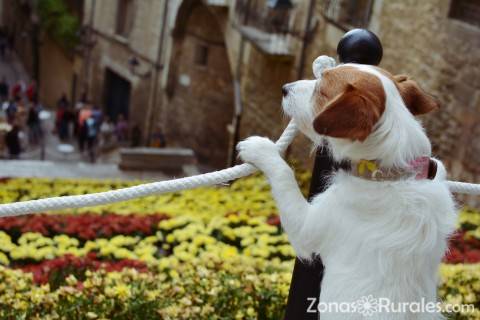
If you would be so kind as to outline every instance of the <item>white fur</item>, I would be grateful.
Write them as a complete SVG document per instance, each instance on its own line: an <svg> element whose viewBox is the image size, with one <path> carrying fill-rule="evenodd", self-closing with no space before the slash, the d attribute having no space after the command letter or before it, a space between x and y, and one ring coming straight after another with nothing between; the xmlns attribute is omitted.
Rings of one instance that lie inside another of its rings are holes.
<svg viewBox="0 0 480 320"><path fill-rule="evenodd" d="M281 217L282 224L298 256L304 259L311 259L312 254L320 254L326 269L323 280L320 302L352 302L369 295L379 298L388 298L393 302L420 302L422 298L432 302L437 301L437 270L446 249L446 240L455 227L456 213L454 202L445 182L447 172L438 160L438 172L435 180L418 180L410 179L391 182L374 182L352 176L342 171L332 177L330 188L318 195L309 203L300 192L291 169L281 157L273 142L266 138L252 137L239 143L238 150L242 159L253 164L263 171L269 180ZM380 77L386 93L386 110L372 133L363 143L326 137L335 159L375 159L381 161L382 166L403 166L415 157L431 155L430 144L421 125L408 110L394 84L371 67L362 65L352 65ZM283 101L284 111L293 117L303 132L317 145L324 139L313 130L312 94L318 80L293 82L289 95ZM439 313L375 313L369 318L376 320L412 320L443 319ZM361 313L322 313L321 320L344 320L363 319Z"/></svg>

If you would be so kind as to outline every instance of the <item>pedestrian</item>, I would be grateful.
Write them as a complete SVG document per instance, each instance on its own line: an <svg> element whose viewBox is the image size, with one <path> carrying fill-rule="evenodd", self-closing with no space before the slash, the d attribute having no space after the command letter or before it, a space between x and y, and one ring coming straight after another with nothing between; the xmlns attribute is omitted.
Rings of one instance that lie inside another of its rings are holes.
<svg viewBox="0 0 480 320"><path fill-rule="evenodd" d="M4 102L4 101L8 100L9 87L7 81L5 77L3 76L0 82L0 102Z"/></svg>
<svg viewBox="0 0 480 320"><path fill-rule="evenodd" d="M13 124L10 130L6 133L5 138L5 143L7 147L10 159L18 159L20 155L21 151L20 139L19 135L20 131L18 124L14 123L16 124Z"/></svg>
<svg viewBox="0 0 480 320"><path fill-rule="evenodd" d="M80 151L83 152L85 148L85 144L87 141L87 135L88 137L87 131L86 120L90 118L92 114L91 106L89 103L85 103L80 110L78 116L78 142Z"/></svg>
<svg viewBox="0 0 480 320"><path fill-rule="evenodd" d="M100 126L100 130L99 145L103 148L108 148L113 142L113 134L115 130L115 126L111 120L108 116L105 116L105 118L103 122L102 122Z"/></svg>
<svg viewBox="0 0 480 320"><path fill-rule="evenodd" d="M99 127L96 119L93 114L90 117L86 119L84 124L86 135L87 149L90 162L95 162L95 149L97 140L98 130Z"/></svg>
<svg viewBox="0 0 480 320"><path fill-rule="evenodd" d="M11 97L14 99L21 98L22 90L22 85L21 81L18 81L12 86L11 91Z"/></svg>
<svg viewBox="0 0 480 320"><path fill-rule="evenodd" d="M69 118L68 116L68 112L69 102L65 93L64 92L57 102L56 123L56 130L58 134L60 140L64 141L69 138L68 125Z"/></svg>
<svg viewBox="0 0 480 320"><path fill-rule="evenodd" d="M7 119L7 122L12 125L15 120L17 112L17 105L15 101L11 99L5 111Z"/></svg>
<svg viewBox="0 0 480 320"><path fill-rule="evenodd" d="M33 102L37 97L37 85L35 80L33 80L27 88L26 91L26 95L29 102ZM67 101L68 103L68 100Z"/></svg>
<svg viewBox="0 0 480 320"><path fill-rule="evenodd" d="M92 118L93 116L95 120L98 127L100 127L100 126L103 121L103 113L101 109L100 109L98 105L93 105L92 112Z"/></svg>
<svg viewBox="0 0 480 320"><path fill-rule="evenodd" d="M36 98L31 104L29 108L27 120L28 131L29 143L32 144L36 144L38 143L42 133L41 128L39 116L39 111L37 100L36 102Z"/></svg>
<svg viewBox="0 0 480 320"><path fill-rule="evenodd" d="M128 123L125 118L123 114L119 114L116 125L116 132L117 140L120 142L125 142L128 138Z"/></svg>

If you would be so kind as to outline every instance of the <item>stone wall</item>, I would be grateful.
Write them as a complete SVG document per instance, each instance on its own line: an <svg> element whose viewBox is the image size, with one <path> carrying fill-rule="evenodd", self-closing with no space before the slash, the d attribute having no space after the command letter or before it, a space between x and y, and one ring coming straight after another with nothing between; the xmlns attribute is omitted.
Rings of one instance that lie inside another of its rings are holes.
<svg viewBox="0 0 480 320"><path fill-rule="evenodd" d="M465 181L480 182L480 161L478 157L480 149L480 140L478 136L480 124L480 28L448 17L450 0L439 0L417 1L409 0L400 2L383 0L376 8L371 24L380 37L385 48L382 66L394 73L403 73L412 76L424 89L437 97L441 105L440 111L424 116L424 122L433 145L433 153L447 165L450 178ZM478 199L470 199L474 203L478 203Z"/></svg>
<svg viewBox="0 0 480 320"><path fill-rule="evenodd" d="M233 84L221 26L211 11L205 5L198 5L193 8L187 20L184 33L177 35L175 53L174 66L170 65L171 88L170 97L164 101L163 112L164 119L158 119L166 132L167 145L188 147L194 150L201 164L216 168L223 168L227 166L230 136L228 129L233 117Z"/></svg>
<svg viewBox="0 0 480 320"><path fill-rule="evenodd" d="M43 105L54 108L58 100L64 92L67 96L70 101L74 93L74 73L75 75L74 61L75 57L72 55L68 55L58 44L46 37L42 42L40 53L40 87L39 94ZM79 91L75 92L78 98Z"/></svg>

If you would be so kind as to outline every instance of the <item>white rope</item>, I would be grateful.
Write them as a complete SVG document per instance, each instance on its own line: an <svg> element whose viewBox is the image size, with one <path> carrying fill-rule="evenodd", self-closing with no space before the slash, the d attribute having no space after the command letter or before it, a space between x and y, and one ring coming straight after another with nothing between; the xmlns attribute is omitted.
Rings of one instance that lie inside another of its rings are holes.
<svg viewBox="0 0 480 320"><path fill-rule="evenodd" d="M480 184L467 183L463 182L453 181L447 181L447 186L448 184L449 190L453 193L458 193L474 195L480 195Z"/></svg>
<svg viewBox="0 0 480 320"><path fill-rule="evenodd" d="M8 217L60 209L86 207L118 202L151 195L177 191L205 186L220 184L253 174L257 170L253 165L247 164L241 164L227 169L194 176L165 181L149 183L131 187L104 192L90 194L58 197L4 204L0 204L0 217ZM283 153L293 140L297 133L297 128L294 122L291 121L275 144Z"/></svg>
<svg viewBox="0 0 480 320"><path fill-rule="evenodd" d="M104 192L82 195L66 196L49 198L5 204L0 204L0 217L8 217L68 208L74 208L94 206L123 201L146 196L195 188L205 186L220 184L253 174L257 169L253 166L249 164L242 164L226 169L189 177L165 181L144 184L136 186ZM475 195L480 195L480 184L475 184L452 181L446 181L451 192ZM275 144L283 153L293 140L297 133L297 128L294 122L291 120L289 124Z"/></svg>

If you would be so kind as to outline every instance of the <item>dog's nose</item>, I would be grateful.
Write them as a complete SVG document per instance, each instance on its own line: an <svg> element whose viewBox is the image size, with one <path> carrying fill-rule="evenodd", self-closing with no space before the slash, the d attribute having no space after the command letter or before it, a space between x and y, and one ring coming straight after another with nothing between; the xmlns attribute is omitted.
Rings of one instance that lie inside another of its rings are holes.
<svg viewBox="0 0 480 320"><path fill-rule="evenodd" d="M282 93L283 97L287 96L288 94L289 89L289 85L287 84L283 86L282 89Z"/></svg>

